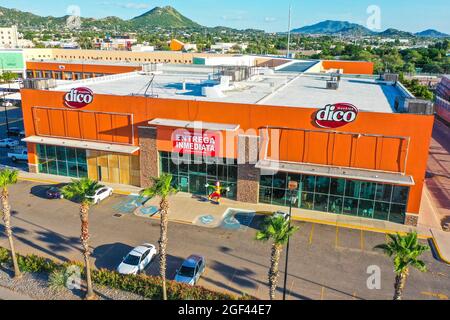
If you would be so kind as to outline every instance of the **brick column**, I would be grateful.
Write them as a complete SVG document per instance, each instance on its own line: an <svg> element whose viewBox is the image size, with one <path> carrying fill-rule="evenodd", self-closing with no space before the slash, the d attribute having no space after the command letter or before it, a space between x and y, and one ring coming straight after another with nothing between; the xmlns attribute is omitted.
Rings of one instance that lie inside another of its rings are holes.
<svg viewBox="0 0 450 320"><path fill-rule="evenodd" d="M259 192L260 170L255 167L258 158L259 140L259 136L238 136L238 171L237 194L237 200L242 202L253 203L259 203Z"/></svg>
<svg viewBox="0 0 450 320"><path fill-rule="evenodd" d="M416 214L408 214L408 213L406 214L405 225L407 225L417 227L418 223L419 216Z"/></svg>
<svg viewBox="0 0 450 320"><path fill-rule="evenodd" d="M157 128L151 127L138 127L138 131L140 151L140 177L141 187L144 188L151 186L152 177L159 177L159 157L157 147Z"/></svg>

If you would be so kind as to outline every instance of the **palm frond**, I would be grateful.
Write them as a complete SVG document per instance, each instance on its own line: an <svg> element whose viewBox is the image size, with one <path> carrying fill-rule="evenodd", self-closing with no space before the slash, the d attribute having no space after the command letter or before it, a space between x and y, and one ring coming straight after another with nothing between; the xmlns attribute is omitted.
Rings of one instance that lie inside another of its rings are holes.
<svg viewBox="0 0 450 320"><path fill-rule="evenodd" d="M0 188L5 188L9 186L10 185L16 184L18 180L18 176L19 172L18 170L14 170L7 168L0 170Z"/></svg>
<svg viewBox="0 0 450 320"><path fill-rule="evenodd" d="M264 222L260 231L257 232L256 236L256 240L263 241L267 241L271 239L273 240L275 244L282 245L286 244L290 236L297 232L299 228L294 226L290 226L289 222L283 217L268 217Z"/></svg>
<svg viewBox="0 0 450 320"><path fill-rule="evenodd" d="M71 183L63 187L61 191L65 198L72 200L78 200L81 202L90 203L92 200L88 197L93 197L98 189L102 188L104 186L95 181L88 178L83 178L78 180L74 179Z"/></svg>

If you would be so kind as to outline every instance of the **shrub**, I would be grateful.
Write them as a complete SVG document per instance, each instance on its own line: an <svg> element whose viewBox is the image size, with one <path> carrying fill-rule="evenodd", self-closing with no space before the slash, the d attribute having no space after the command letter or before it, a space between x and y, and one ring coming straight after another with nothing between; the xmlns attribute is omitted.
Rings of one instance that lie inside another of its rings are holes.
<svg viewBox="0 0 450 320"><path fill-rule="evenodd" d="M10 253L7 249L3 248L0 247L0 263L4 263L9 262L10 258Z"/></svg>
<svg viewBox="0 0 450 320"><path fill-rule="evenodd" d="M58 290L66 287L67 281L69 277L70 276L66 273L66 269L60 268L62 269L56 269L50 274L49 279L49 287L53 289Z"/></svg>
<svg viewBox="0 0 450 320"><path fill-rule="evenodd" d="M92 271L92 279L93 283L107 287L133 293L144 297L150 299L158 300L162 299L162 279L159 277L153 277L145 275L122 275L114 271L102 269ZM84 264L77 262L71 262L60 264L50 260L34 255L22 256L18 254L18 259L19 267L22 272L37 273L44 272L50 274L49 279L49 286L53 288L58 289L66 286L67 281L71 274L66 272L68 267L74 266L80 267L81 275L85 275ZM172 281L167 281L168 298L171 300L234 300L238 299L247 300L254 298L243 294L240 298L229 294L217 292L198 286L192 286ZM9 262L9 251L0 247L0 262Z"/></svg>
<svg viewBox="0 0 450 320"><path fill-rule="evenodd" d="M18 259L19 269L23 272L35 273L44 272L50 273L57 268L57 264L47 259L34 255L22 256L18 255Z"/></svg>

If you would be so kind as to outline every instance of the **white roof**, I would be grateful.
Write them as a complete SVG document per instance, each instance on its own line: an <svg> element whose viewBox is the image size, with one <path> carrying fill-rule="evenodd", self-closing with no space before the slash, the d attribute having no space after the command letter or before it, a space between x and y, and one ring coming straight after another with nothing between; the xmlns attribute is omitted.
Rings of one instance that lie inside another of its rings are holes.
<svg viewBox="0 0 450 320"><path fill-rule="evenodd" d="M372 77L342 76L338 90L326 89L326 81L330 79L330 75L324 75L283 72L277 72L273 74L259 75L249 80L231 83L231 87L222 91L223 95L208 97L202 95L203 88L212 85L210 79L215 68L202 66L182 66L164 65L160 73L153 75L136 72L95 79L95 81L84 80L65 84L51 90L66 91L81 86L88 86L95 94L116 95L120 96L145 95L154 98L253 104L294 107L321 108L328 104L341 103L350 103L363 111L389 113L395 112L394 105L396 97L405 95L395 85L376 80ZM182 89L185 82L185 90Z"/></svg>

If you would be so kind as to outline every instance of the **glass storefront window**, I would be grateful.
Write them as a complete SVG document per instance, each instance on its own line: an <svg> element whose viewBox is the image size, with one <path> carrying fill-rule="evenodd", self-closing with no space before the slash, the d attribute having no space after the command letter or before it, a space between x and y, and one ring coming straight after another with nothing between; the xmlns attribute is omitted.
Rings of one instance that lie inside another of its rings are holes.
<svg viewBox="0 0 450 320"><path fill-rule="evenodd" d="M404 223L407 201L410 188L404 187L338 178L320 177L305 175L281 173L273 176L261 176L260 185L260 202L277 205L289 206L288 186L279 188L291 179L295 181L300 181L298 194L301 194L294 206L302 209L319 211L337 214L342 214L374 219Z"/></svg>
<svg viewBox="0 0 450 320"><path fill-rule="evenodd" d="M174 178L174 184L183 192L188 192L194 194L207 195L208 191L204 184L214 185L218 180L223 187L230 188L230 191L224 192L223 196L232 199L236 199L237 195L237 164L235 159L225 159L209 158L203 159L197 156L181 155L164 152L160 152L160 173L170 173ZM272 201L272 193L266 197L266 201ZM269 187L272 188L272 183L270 183ZM260 190L261 194L265 190Z"/></svg>
<svg viewBox="0 0 450 320"><path fill-rule="evenodd" d="M76 149L44 145L37 145L37 153L40 173L44 173L63 176L67 176L77 178L87 177L88 175L86 156L86 151L81 149Z"/></svg>

